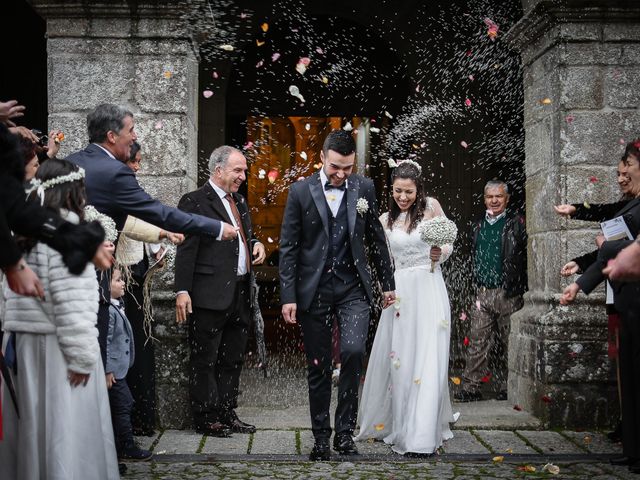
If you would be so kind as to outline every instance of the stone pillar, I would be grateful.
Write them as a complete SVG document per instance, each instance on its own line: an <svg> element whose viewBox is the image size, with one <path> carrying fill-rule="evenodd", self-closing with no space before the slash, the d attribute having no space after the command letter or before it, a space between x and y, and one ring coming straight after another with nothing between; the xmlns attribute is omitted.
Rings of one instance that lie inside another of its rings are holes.
<svg viewBox="0 0 640 480"><path fill-rule="evenodd" d="M60 151L62 157L87 145L86 114L99 103L108 102L126 106L134 113L137 133L142 147L143 161L139 179L144 188L153 196L170 205L176 205L181 195L195 188L197 175L197 126L198 52L188 29L188 3L163 0L140 2L120 0L104 2L32 0L33 7L47 21L49 128L61 128L67 136ZM175 327L173 285L173 265L169 265L167 274L157 281L154 293L157 379L157 390L159 421L162 427L183 427L189 418L186 369L187 347L183 330Z"/></svg>
<svg viewBox="0 0 640 480"><path fill-rule="evenodd" d="M505 36L521 51L524 74L527 227L529 235L529 292L525 297L525 307L512 317L509 359L509 402L520 405L552 426L586 427L608 425L618 414L615 374L607 357L607 320L602 289L586 298L582 293L576 304L568 308L559 306L559 294L568 283L559 276L559 269L567 260L596 248L593 241L598 229L596 224L562 219L553 212L552 205L561 203L608 202L619 198L614 173L624 147L623 142L639 136L640 116L638 110L640 95L636 80L640 77L640 7L637 2L605 0L523 0L524 16Z"/></svg>

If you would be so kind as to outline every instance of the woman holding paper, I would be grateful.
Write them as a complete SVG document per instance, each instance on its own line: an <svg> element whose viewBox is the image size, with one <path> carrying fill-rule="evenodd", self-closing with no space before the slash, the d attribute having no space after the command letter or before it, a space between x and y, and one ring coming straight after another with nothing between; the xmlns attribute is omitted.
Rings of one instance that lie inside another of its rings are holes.
<svg viewBox="0 0 640 480"><path fill-rule="evenodd" d="M620 316L620 335L619 358L622 407L622 432L623 456L610 460L613 465L629 465L629 470L633 473L640 473L640 354L640 321L640 282L612 282L612 288L614 292L614 305ZM563 293L560 303L566 305L573 302L579 289L588 295L604 278L602 271L608 260L614 258L618 252L635 240L615 240L603 242L596 260L577 281L568 286ZM616 217L623 218L633 238L636 238L640 230L640 199L638 193L640 189L640 139L627 145L624 156L635 197L616 213Z"/></svg>

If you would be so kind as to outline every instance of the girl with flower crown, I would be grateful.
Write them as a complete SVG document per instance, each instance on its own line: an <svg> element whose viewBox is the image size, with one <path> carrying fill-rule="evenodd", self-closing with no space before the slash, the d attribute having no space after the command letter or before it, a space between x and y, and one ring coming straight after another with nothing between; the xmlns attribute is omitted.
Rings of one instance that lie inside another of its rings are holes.
<svg viewBox="0 0 640 480"><path fill-rule="evenodd" d="M413 161L407 160L397 164L392 173L392 197L389 211L380 216L395 263L396 301L394 307L382 311L369 361L358 417L360 428L356 441L364 441L372 438L387 442L396 453L428 455L434 453L444 441L453 437L448 424L458 418L452 412L448 387L449 344L451 324L449 298L439 265L451 255L452 245L435 246L425 243L423 231L434 218L445 217L439 201L424 194L421 179L421 166Z"/></svg>
<svg viewBox="0 0 640 480"><path fill-rule="evenodd" d="M60 254L43 243L28 246L26 261L42 281L45 293L44 300L20 296L6 289L6 311L3 329L13 334L16 360L14 375L17 409L4 385L2 410L4 414L4 440L0 442L0 461L4 478L25 480L46 478L65 479L118 479L119 475L107 393L97 336L98 286L94 269L88 265L80 275L72 275L64 264ZM49 159L37 172L37 189L30 195L39 197L44 206L57 212L68 221L76 223L83 219L85 195L82 169L65 160Z"/></svg>

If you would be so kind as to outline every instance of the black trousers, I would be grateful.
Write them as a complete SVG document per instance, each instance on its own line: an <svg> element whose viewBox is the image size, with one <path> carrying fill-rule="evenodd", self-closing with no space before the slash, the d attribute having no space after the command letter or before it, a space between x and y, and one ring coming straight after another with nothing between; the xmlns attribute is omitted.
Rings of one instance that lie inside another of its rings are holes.
<svg viewBox="0 0 640 480"><path fill-rule="evenodd" d="M627 310L620 313L619 354L619 360L622 408L622 433L623 455L633 458L640 459L640 317L637 310Z"/></svg>
<svg viewBox="0 0 640 480"><path fill-rule="evenodd" d="M103 363L103 367L106 367L106 347L108 331L109 321L109 303L106 303L101 300L99 306L97 317L98 340L100 349L101 357Z"/></svg>
<svg viewBox="0 0 640 480"><path fill-rule="evenodd" d="M134 400L134 404L132 412L132 422L134 430L147 431L153 430L156 426L155 409L156 405L155 396L155 346L152 340L148 341L143 327L144 323L143 300L143 278L133 276L137 283L130 286L130 291L125 293L125 311L131 325L135 344L135 360L133 365L127 373L127 382Z"/></svg>
<svg viewBox="0 0 640 480"><path fill-rule="evenodd" d="M117 453L120 455L123 449L133 446L133 437L131 419L131 412L133 405L133 399L125 378L120 379L116 379L116 381L108 391L111 411L112 422Z"/></svg>
<svg viewBox="0 0 640 480"><path fill-rule="evenodd" d="M190 360L190 392L193 420L196 425L223 420L237 405L239 379L243 364L250 320L250 284L248 279L234 283L233 301L228 309L221 311L194 307L189 326Z"/></svg>
<svg viewBox="0 0 640 480"><path fill-rule="evenodd" d="M338 387L338 403L335 414L335 433L352 433L356 426L360 380L363 369L370 314L370 308L366 293L359 281L347 284L331 275L325 275L322 279L310 308L298 314L303 334L303 339L308 365L308 382L311 420L313 434L316 439L328 439L331 435L330 415L332 360L332 325L335 318L339 327L341 371Z"/></svg>

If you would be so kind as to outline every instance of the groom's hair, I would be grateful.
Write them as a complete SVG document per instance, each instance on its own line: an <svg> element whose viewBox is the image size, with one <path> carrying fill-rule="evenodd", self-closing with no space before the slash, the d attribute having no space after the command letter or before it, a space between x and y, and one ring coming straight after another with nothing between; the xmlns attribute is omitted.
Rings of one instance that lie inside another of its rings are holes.
<svg viewBox="0 0 640 480"><path fill-rule="evenodd" d="M323 149L324 155L327 155L328 151L332 150L343 156L351 155L355 152L356 146L352 136L349 132L339 129L331 131L326 138L323 145Z"/></svg>

